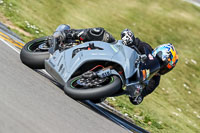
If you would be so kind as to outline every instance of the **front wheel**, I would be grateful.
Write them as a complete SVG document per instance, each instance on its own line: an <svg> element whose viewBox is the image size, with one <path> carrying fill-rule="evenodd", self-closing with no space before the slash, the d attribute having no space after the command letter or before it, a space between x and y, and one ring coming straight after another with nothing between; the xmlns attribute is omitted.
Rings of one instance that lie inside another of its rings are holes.
<svg viewBox="0 0 200 133"><path fill-rule="evenodd" d="M48 40L48 36L46 37L44 37L36 39L31 41L26 44L25 45L22 49L20 54L20 58L23 63L31 68L36 69L43 69L45 68L44 64L44 60L49 58L50 54L49 51L48 53L49 47L47 42Z"/></svg>
<svg viewBox="0 0 200 133"><path fill-rule="evenodd" d="M74 99L79 100L94 100L103 98L111 96L120 90L122 86L120 78L117 76L113 75L113 76L106 77L106 79L95 79L88 81L87 79L85 84L84 82L83 84L82 77L80 76L78 76L71 79L65 84L64 89L65 93ZM86 84L94 84L94 85L89 87L84 85Z"/></svg>

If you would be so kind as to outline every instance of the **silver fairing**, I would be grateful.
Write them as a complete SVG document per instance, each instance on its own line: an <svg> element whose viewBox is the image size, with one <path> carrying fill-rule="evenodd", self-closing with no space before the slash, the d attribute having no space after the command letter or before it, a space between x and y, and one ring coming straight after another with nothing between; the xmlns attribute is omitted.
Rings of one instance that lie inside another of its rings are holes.
<svg viewBox="0 0 200 133"><path fill-rule="evenodd" d="M70 78L73 74L80 66L89 61L95 61L93 60L100 61L109 61L117 63L122 66L124 70L126 79L131 77L137 70L135 67L135 61L138 57L138 55L136 51L124 45L123 45L121 41L119 41L115 44L111 44L99 41L94 41L90 42L87 42L68 49L61 52L59 50L55 51L53 55L47 60L45 62L45 67L46 71L54 77L60 84L64 85ZM94 43L94 46L102 48L104 50L83 50L77 53L76 54L76 55L72 57L73 53L74 50L80 48L89 46L89 43Z"/></svg>

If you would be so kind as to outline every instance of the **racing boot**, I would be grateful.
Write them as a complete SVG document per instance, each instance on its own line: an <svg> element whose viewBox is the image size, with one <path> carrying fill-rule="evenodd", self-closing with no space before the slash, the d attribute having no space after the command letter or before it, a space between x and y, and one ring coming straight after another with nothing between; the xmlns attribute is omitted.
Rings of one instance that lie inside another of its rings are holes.
<svg viewBox="0 0 200 133"><path fill-rule="evenodd" d="M129 97L130 102L135 105L140 105L138 104L142 103L143 99L143 96L141 95L138 96L133 98L131 97Z"/></svg>

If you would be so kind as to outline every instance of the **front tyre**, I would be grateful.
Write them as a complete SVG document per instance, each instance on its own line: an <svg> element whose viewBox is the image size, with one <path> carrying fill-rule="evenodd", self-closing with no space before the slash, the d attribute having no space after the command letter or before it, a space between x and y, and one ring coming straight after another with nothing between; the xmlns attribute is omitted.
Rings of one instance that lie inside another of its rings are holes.
<svg viewBox="0 0 200 133"><path fill-rule="evenodd" d="M101 85L94 87L91 88L82 86L78 83L80 83L81 76L78 76L71 79L65 84L64 89L64 90L66 94L74 99L79 100L94 100L103 98L111 96L120 90L122 86L121 81L119 77L114 75L115 76L111 76L103 83L101 83Z"/></svg>
<svg viewBox="0 0 200 133"><path fill-rule="evenodd" d="M33 69L43 69L45 68L44 64L44 60L49 58L50 54L48 51L49 47L47 44L48 38L48 36L40 38L39 38L31 41L26 44L25 45L22 49L20 53L20 58L23 63L29 67Z"/></svg>

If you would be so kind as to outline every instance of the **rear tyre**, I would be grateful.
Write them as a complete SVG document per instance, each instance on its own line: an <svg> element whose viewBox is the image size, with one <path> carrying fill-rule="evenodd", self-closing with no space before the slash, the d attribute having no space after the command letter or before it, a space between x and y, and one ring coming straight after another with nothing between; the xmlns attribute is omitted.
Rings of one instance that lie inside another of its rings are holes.
<svg viewBox="0 0 200 133"><path fill-rule="evenodd" d="M45 59L48 59L50 55L50 53L48 51L49 47L46 45L45 45L47 42L48 36L40 38L39 38L31 41L26 44L25 45L22 49L20 53L20 58L23 63L29 67L33 69L43 69L45 68L44 63ZM42 46L42 48L38 48L40 47Z"/></svg>
<svg viewBox="0 0 200 133"><path fill-rule="evenodd" d="M71 79L65 84L64 89L64 90L66 94L74 99L79 100L94 100L95 102L99 102L101 101L95 101L98 100L107 97L111 96L120 90L122 86L121 81L119 77L114 75L115 76L110 76L108 80L102 85L97 87L89 88L88 88L78 85L77 84L81 78L81 76L78 76Z"/></svg>

